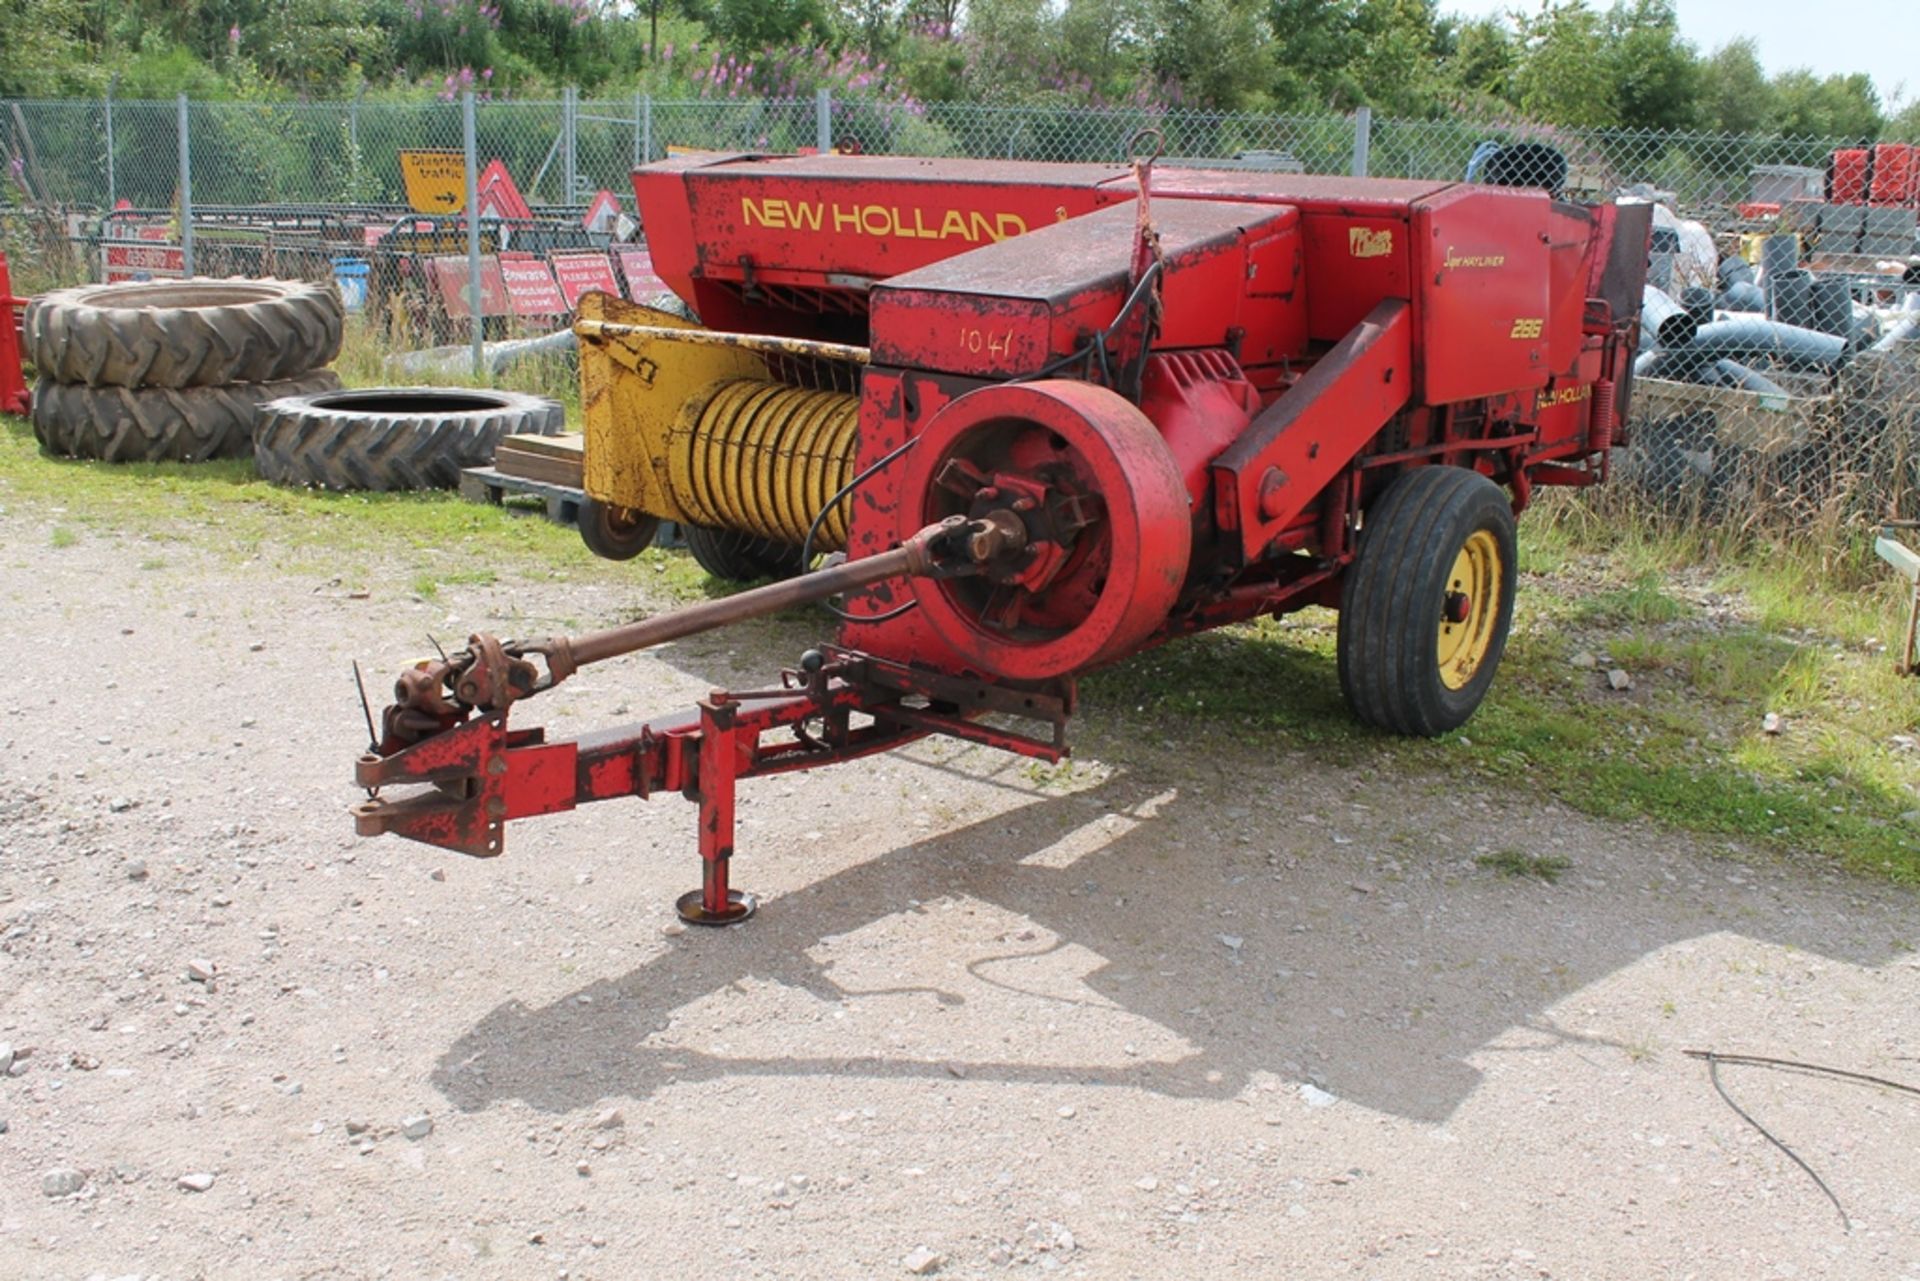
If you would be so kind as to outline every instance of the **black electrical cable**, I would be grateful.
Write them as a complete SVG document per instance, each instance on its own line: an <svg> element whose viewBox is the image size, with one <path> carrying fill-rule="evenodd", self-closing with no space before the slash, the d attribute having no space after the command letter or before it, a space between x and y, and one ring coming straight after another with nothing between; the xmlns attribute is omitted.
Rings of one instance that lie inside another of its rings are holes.
<svg viewBox="0 0 1920 1281"><path fill-rule="evenodd" d="M1029 373L1010 379L1009 383L1021 383L1045 377L1075 362L1098 355L1103 381L1110 387L1113 379L1107 351L1108 340L1140 303L1161 273L1163 265L1157 260L1144 272L1127 297L1112 322L1085 346ZM868 480L912 449L919 439L916 435L882 457L854 477L823 504L811 523L802 545L800 563L804 566L810 565L814 540L827 515ZM867 623L885 622L917 607L917 599L881 614L870 616L851 615L828 602L823 602L828 611L844 621Z"/></svg>
<svg viewBox="0 0 1920 1281"><path fill-rule="evenodd" d="M856 491L858 487L912 449L919 439L916 435L889 452L851 479L822 506L811 523L802 545L801 564L805 567L811 563L813 542L823 522L836 505ZM827 610L844 621L871 623L886 621L909 611L918 604L917 600L912 600L892 610L875 616L858 616L849 614L828 602L821 602Z"/></svg>
<svg viewBox="0 0 1920 1281"><path fill-rule="evenodd" d="M1739 1115L1808 1174L1832 1202L1850 1232L1851 1223L1844 1208L1829 1187L1809 1165L1732 1100L1719 1080L1718 1069L1720 1064L1765 1067L1830 1077L1889 1089L1920 1097L1920 1087L1868 1074L1817 1064L1765 1056L1720 1053L1710 1050L1683 1050L1685 1056L1705 1061L1709 1065L1710 1079L1723 1099Z"/></svg>
<svg viewBox="0 0 1920 1281"><path fill-rule="evenodd" d="M1720 1096L1732 1110L1805 1172L1827 1197L1841 1217L1844 1229L1851 1232L1851 1222L1843 1205L1821 1176L1802 1158L1737 1104L1724 1087L1719 1076L1719 1065L1724 1059L1710 1051L1696 1057L1703 1057L1709 1068L1710 1081Z"/></svg>

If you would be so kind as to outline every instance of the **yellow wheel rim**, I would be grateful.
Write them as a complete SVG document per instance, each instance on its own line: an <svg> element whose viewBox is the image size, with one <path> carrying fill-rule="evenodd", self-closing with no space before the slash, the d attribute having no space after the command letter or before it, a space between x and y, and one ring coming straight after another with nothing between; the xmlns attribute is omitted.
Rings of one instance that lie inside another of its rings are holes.
<svg viewBox="0 0 1920 1281"><path fill-rule="evenodd" d="M1441 681L1450 690L1460 690L1469 684L1487 657L1493 645L1501 604L1500 595L1504 569L1499 544L1491 531L1479 530L1472 534L1460 550L1450 572L1443 597L1438 630L1437 651Z"/></svg>

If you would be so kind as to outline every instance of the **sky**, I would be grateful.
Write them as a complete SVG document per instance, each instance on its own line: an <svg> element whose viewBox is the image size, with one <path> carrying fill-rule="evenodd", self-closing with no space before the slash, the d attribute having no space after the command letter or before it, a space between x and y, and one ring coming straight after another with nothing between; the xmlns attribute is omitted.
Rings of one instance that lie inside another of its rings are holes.
<svg viewBox="0 0 1920 1281"><path fill-rule="evenodd" d="M1884 107L1920 97L1920 39L1916 39L1914 0L1674 0L1682 35L1704 54L1743 35L1754 38L1761 63L1770 74L1803 66L1821 76L1865 72L1872 76ZM1541 0L1440 0L1439 9L1472 17L1535 11ZM1594 0L1594 8L1611 8L1611 0Z"/></svg>

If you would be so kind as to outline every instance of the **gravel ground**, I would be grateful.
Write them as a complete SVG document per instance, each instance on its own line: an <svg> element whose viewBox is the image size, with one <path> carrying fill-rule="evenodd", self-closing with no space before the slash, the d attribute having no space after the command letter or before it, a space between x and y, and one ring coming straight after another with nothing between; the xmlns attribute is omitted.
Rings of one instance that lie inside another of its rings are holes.
<svg viewBox="0 0 1920 1281"><path fill-rule="evenodd" d="M1824 1176L1852 1219L1851 1231L1809 1178L1729 1111L1686 1046L1779 1055L1920 1081L1920 913L1908 892L1534 804L1526 788L1351 770L1220 742L1129 742L1095 718L1070 776L953 744L925 743L863 765L745 785L736 882L763 895L762 915L742 928L687 932L672 923L672 897L698 883L691 805L610 804L514 827L505 858L484 862L350 833L351 761L364 744L347 661L368 658L376 692L422 636L612 622L641 592L528 575L419 602L389 591L356 601L336 584L180 545L96 537L52 550L44 523L0 516L0 595L12 640L0 763L0 1042L1 1277L226 1278L1081 1277L1920 1278L1920 1099L1823 1079L1729 1066L1727 1089ZM759 682L814 629L789 620L592 669L520 717L565 733L679 708L714 682ZM1473 859L1504 848L1569 860L1557 885L1497 878Z"/></svg>

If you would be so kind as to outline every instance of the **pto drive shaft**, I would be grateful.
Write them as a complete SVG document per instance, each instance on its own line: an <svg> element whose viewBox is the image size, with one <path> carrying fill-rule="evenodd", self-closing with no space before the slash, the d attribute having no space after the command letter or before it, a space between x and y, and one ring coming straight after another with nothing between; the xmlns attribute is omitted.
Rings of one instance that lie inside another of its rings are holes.
<svg viewBox="0 0 1920 1281"><path fill-rule="evenodd" d="M486 633L470 637L469 648L438 662L424 663L405 671L396 683L394 704L386 710L382 755L449 727L470 713L503 713L515 700L555 686L581 667L677 639L873 585L895 577L946 576L976 572L993 558L1020 553L1028 543L1026 525L1014 511L995 511L977 519L955 516L925 527L891 551L579 637L554 637L528 642L502 642ZM543 656L548 670L544 678L528 655Z"/></svg>

